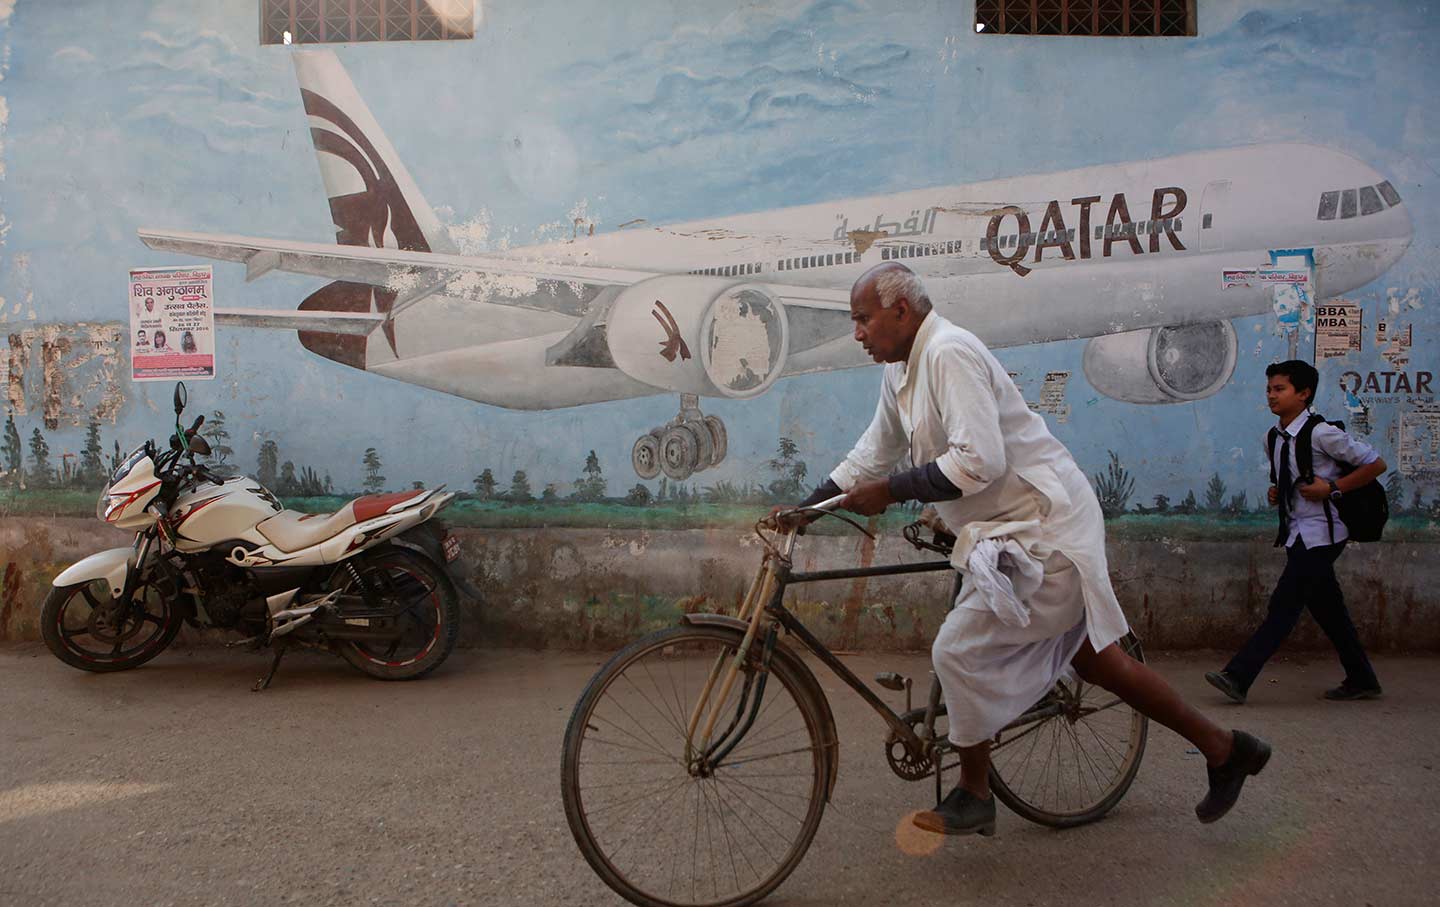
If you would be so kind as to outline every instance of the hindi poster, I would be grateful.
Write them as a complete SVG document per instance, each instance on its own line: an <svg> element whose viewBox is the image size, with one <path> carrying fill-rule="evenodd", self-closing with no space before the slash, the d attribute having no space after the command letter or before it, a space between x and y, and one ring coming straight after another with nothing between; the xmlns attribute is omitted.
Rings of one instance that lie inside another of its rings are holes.
<svg viewBox="0 0 1440 907"><path fill-rule="evenodd" d="M206 380L215 378L214 306L212 269L209 265L197 267L145 268L129 271L130 344L133 381L162 381L179 379Z"/></svg>

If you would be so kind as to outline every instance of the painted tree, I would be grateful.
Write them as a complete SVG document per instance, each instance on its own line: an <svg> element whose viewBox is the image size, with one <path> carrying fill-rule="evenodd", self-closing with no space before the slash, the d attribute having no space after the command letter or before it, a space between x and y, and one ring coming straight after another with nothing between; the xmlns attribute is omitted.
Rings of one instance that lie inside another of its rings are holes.
<svg viewBox="0 0 1440 907"><path fill-rule="evenodd" d="M48 487L54 484L55 475L54 470L50 463L50 448L37 426L33 430L29 444L31 463L29 474L29 482L38 487Z"/></svg>
<svg viewBox="0 0 1440 907"><path fill-rule="evenodd" d="M473 480L476 496L479 500L487 501L495 499L498 484L490 468L486 468Z"/></svg>
<svg viewBox="0 0 1440 907"><path fill-rule="evenodd" d="M1135 480L1121 464L1118 455L1112 450L1108 451L1109 463L1106 473L1095 474L1094 481L1098 499L1105 519L1110 519L1116 517L1126 512L1128 501L1134 489Z"/></svg>
<svg viewBox="0 0 1440 907"><path fill-rule="evenodd" d="M524 503L532 502L534 498L525 470L518 470L514 473L507 497L511 502Z"/></svg>
<svg viewBox="0 0 1440 907"><path fill-rule="evenodd" d="M307 466L301 470L298 481L298 491L301 496L313 497L325 494L325 486L314 469Z"/></svg>
<svg viewBox="0 0 1440 907"><path fill-rule="evenodd" d="M1227 487L1216 472L1209 481L1206 488L1205 509L1210 512L1219 512L1225 507Z"/></svg>
<svg viewBox="0 0 1440 907"><path fill-rule="evenodd" d="M1385 483L1385 493L1391 514L1401 512L1404 480L1399 471L1392 471Z"/></svg>
<svg viewBox="0 0 1440 907"><path fill-rule="evenodd" d="M295 467L292 461L287 460L281 466L275 489L277 494L289 496L297 495L299 488Z"/></svg>
<svg viewBox="0 0 1440 907"><path fill-rule="evenodd" d="M99 420L92 416L87 425L85 440L82 450L79 471L80 481L87 487L98 487L104 483L107 475L105 468L103 444L101 445Z"/></svg>
<svg viewBox="0 0 1440 907"><path fill-rule="evenodd" d="M325 495L332 495L334 491L332 480L330 475L327 472L324 477L322 490Z"/></svg>
<svg viewBox="0 0 1440 907"><path fill-rule="evenodd" d="M205 437L211 449L210 469L220 475L229 475L235 470L228 461L235 451L228 443L230 436L226 428L226 419L223 411L214 410L200 433Z"/></svg>
<svg viewBox="0 0 1440 907"><path fill-rule="evenodd" d="M386 478L380 471L383 465L380 456L375 448L366 448L362 461L365 471L365 477L362 483L364 490L368 493L378 493L384 489Z"/></svg>
<svg viewBox="0 0 1440 907"><path fill-rule="evenodd" d="M624 501L627 505L636 506L645 506L650 504L652 499L651 493L648 487L638 482L627 494Z"/></svg>
<svg viewBox="0 0 1440 907"><path fill-rule="evenodd" d="M1199 508L1195 494L1193 489L1188 491L1186 496L1181 503L1174 508L1174 513L1184 515L1188 515L1197 513Z"/></svg>
<svg viewBox="0 0 1440 907"><path fill-rule="evenodd" d="M556 503L559 499L558 486L553 483L547 483L542 492L540 499L542 503L551 504Z"/></svg>
<svg viewBox="0 0 1440 907"><path fill-rule="evenodd" d="M278 446L274 440L266 439L260 447L257 458L257 471L256 478L261 485L267 488L275 488L278 476L279 461Z"/></svg>
<svg viewBox="0 0 1440 907"><path fill-rule="evenodd" d="M8 414L4 429L3 445L0 449L3 454L8 480L13 484L21 484L23 480L23 445L12 413Z"/></svg>
<svg viewBox="0 0 1440 907"><path fill-rule="evenodd" d="M798 457L798 445L790 438L780 437L776 456L767 461L767 466L775 477L767 487L773 499L784 501L792 501L803 497L804 484L808 471L806 463Z"/></svg>
<svg viewBox="0 0 1440 907"><path fill-rule="evenodd" d="M592 449L588 453L582 473L582 477L574 481L574 496L577 500L586 501L597 501L603 498L605 494L607 483L602 474L602 470L596 452Z"/></svg>

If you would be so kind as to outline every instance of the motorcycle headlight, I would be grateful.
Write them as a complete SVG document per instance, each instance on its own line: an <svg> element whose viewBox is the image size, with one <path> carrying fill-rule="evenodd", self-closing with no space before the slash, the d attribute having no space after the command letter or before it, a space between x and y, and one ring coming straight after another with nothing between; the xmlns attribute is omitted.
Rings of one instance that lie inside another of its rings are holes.
<svg viewBox="0 0 1440 907"><path fill-rule="evenodd" d="M101 491L97 502L96 513L97 518L103 522L107 522L107 514L111 502L110 495L110 490L111 486L108 482Z"/></svg>

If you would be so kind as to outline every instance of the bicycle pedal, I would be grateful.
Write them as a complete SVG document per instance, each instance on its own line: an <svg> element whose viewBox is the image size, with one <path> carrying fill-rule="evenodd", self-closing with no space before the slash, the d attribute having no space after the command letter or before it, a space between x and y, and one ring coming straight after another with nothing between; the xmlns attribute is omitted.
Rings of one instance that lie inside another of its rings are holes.
<svg viewBox="0 0 1440 907"><path fill-rule="evenodd" d="M899 692L907 688L907 678L896 672L878 672L875 677L875 682L886 689Z"/></svg>

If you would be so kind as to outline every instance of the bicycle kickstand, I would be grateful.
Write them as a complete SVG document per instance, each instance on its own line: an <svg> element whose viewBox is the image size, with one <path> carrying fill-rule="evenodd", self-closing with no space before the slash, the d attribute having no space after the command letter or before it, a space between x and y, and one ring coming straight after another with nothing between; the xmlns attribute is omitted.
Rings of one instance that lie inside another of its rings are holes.
<svg viewBox="0 0 1440 907"><path fill-rule="evenodd" d="M264 677L256 681L252 688L252 692L258 692L268 688L288 647L283 641L275 645L273 658L269 668Z"/></svg>

